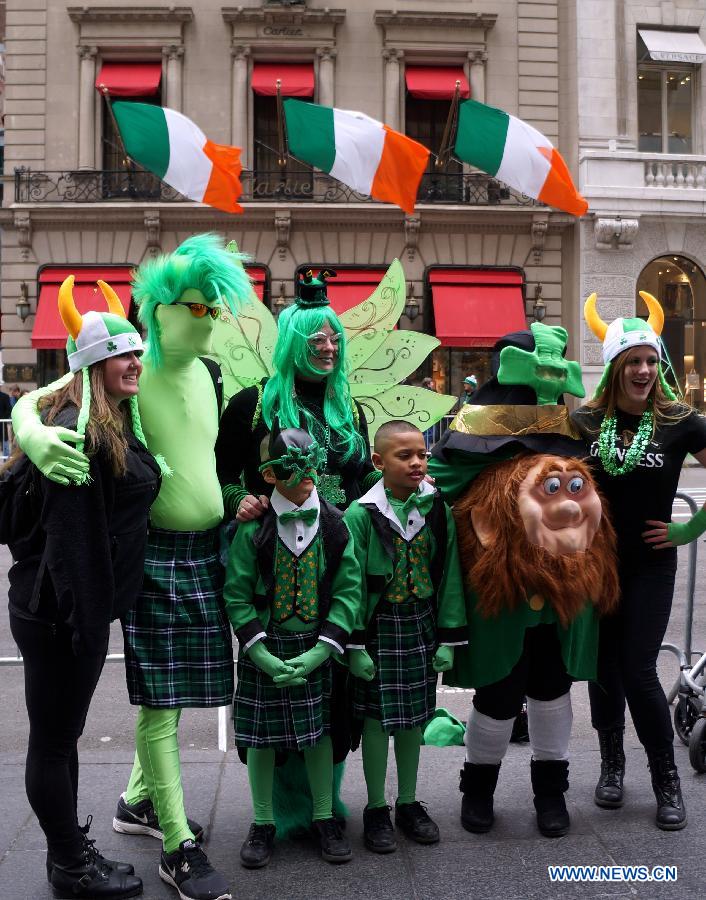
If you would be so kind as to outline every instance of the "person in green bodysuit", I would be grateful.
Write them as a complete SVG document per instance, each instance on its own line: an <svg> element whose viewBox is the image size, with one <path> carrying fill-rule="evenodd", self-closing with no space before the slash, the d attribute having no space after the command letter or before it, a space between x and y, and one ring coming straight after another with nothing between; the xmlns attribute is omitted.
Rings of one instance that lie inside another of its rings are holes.
<svg viewBox="0 0 706 900"><path fill-rule="evenodd" d="M130 701L140 705L136 729L136 763L126 792L120 799L114 822L116 830L162 837L164 846L158 874L188 900L224 900L231 897L226 879L213 869L195 839L200 827L188 821L184 811L177 732L182 707L226 706L232 698L233 671L231 639L222 601L223 571L218 558L218 529L223 517L223 501L216 473L214 450L220 413L212 375L200 357L209 351L213 322L224 302L235 312L251 289L243 268L215 235L198 235L185 241L175 252L144 263L136 272L133 290L149 340L141 384L139 407L145 434L153 451L162 455L172 470L151 510L143 591L135 611L123 620ZM36 417L37 392L17 403L13 422L19 445L46 476L62 483L80 479L87 470L86 457L63 442L77 438L70 430L44 428Z"/></svg>

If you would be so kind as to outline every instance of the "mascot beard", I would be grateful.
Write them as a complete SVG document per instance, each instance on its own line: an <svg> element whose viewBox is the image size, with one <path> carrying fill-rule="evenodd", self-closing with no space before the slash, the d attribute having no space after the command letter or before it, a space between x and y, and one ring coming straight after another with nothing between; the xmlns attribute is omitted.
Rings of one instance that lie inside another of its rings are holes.
<svg viewBox="0 0 706 900"><path fill-rule="evenodd" d="M453 511L457 526L460 555L468 584L477 597L477 610L485 617L496 616L525 602L547 602L552 606L562 626L566 627L590 601L601 616L615 609L619 596L613 527L602 513L600 497L588 468L577 459L531 454L525 454L491 466L478 476L467 493L454 504Z"/></svg>

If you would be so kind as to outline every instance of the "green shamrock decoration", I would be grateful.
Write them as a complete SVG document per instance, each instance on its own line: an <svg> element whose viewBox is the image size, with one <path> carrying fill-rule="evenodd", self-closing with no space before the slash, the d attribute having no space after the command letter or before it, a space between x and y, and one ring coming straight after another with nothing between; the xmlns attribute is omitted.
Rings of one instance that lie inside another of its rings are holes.
<svg viewBox="0 0 706 900"><path fill-rule="evenodd" d="M513 346L504 348L500 354L500 365L497 377L500 384L518 384L530 386L536 393L538 405L556 404L562 393L569 393L581 398L585 396L585 390L582 383L581 368L578 362L564 359L563 354L567 344L568 332L560 326L550 326L535 322L530 327L535 340L535 351L529 352Z"/></svg>
<svg viewBox="0 0 706 900"><path fill-rule="evenodd" d="M113 341L109 341L106 345L106 349L110 352L115 352L118 348L118 344Z"/></svg>

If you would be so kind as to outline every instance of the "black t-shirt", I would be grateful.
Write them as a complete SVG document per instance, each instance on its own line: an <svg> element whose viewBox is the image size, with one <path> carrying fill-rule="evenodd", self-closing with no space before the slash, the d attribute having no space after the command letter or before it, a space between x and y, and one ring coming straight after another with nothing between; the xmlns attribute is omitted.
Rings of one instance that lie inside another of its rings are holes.
<svg viewBox="0 0 706 900"><path fill-rule="evenodd" d="M610 507L612 521L617 533L619 557L623 563L627 558L643 557L655 550L640 536L647 529L646 520L671 521L672 506L684 460L688 453L697 453L706 447L706 417L693 410L678 421L658 427L638 464L631 472L617 476L608 475L601 463L598 450L599 433L605 410L582 407L572 415L572 420L589 445L594 474L601 490ZM618 410L616 428L617 463L621 463L638 429L640 416L626 414ZM685 408L674 407L677 415Z"/></svg>

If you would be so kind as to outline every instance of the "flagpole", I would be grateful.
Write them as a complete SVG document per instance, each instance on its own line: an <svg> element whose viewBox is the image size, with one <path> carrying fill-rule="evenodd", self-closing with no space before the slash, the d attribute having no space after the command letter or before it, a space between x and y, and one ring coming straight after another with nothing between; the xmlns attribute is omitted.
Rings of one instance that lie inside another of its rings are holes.
<svg viewBox="0 0 706 900"><path fill-rule="evenodd" d="M439 169L443 167L447 164L450 153L450 146L456 124L460 91L460 80L456 79L455 88L443 134L439 151L435 164L435 168Z"/></svg>
<svg viewBox="0 0 706 900"><path fill-rule="evenodd" d="M277 126L278 138L278 164L281 170L286 169L286 151L282 101L281 94L281 81L278 77L276 81Z"/></svg>
<svg viewBox="0 0 706 900"><path fill-rule="evenodd" d="M112 103L110 98L108 88L102 84L99 86L102 96L104 97L110 117L114 127L119 147L124 157L130 164L135 165L135 162L129 155L124 144L119 126L112 107Z"/></svg>

